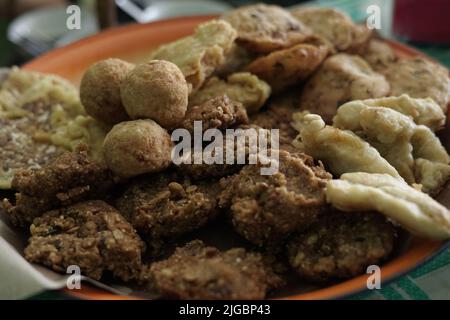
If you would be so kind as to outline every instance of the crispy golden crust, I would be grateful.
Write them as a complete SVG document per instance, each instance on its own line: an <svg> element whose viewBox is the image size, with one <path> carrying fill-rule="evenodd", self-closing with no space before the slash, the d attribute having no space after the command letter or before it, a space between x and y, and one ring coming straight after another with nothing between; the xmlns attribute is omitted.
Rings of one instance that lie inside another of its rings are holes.
<svg viewBox="0 0 450 320"><path fill-rule="evenodd" d="M387 96L389 89L389 85L384 76L373 71L367 63L361 58L355 55L341 54L337 54L326 59L322 65L317 71L306 83L303 89L300 99L300 109L321 115L326 123L330 123L333 117L336 113L338 107L344 103L352 100L376 98Z"/></svg>
<svg viewBox="0 0 450 320"><path fill-rule="evenodd" d="M65 208L47 212L34 220L30 228L31 235L28 245L25 250L25 257L28 261L45 265L58 272L65 273L68 266L76 265L81 268L82 274L97 280L101 278L103 271L109 270L116 277L126 281L138 278L142 267L141 256L144 249L144 244L129 223L112 207L102 201L87 201Z"/></svg>
<svg viewBox="0 0 450 320"><path fill-rule="evenodd" d="M169 167L171 163L171 152L173 144L170 136L167 131L151 119L122 122L115 125L105 138L102 149L105 161L109 168L116 174L121 177L131 177L145 173L159 172Z"/></svg>
<svg viewBox="0 0 450 320"><path fill-rule="evenodd" d="M80 99L87 113L98 120L110 124L114 124L130 119L122 104L120 93L120 84L127 75L134 67L134 65L123 60L110 58L105 60L100 61L90 66L83 76L80 85Z"/></svg>
<svg viewBox="0 0 450 320"><path fill-rule="evenodd" d="M236 31L226 21L220 20L213 20L199 25L196 29L193 35L163 45L156 49L151 55L152 59L166 60L175 63L181 70L190 86L190 91L194 92L201 87L204 81L221 65L225 62L225 57L231 49L236 37Z"/></svg>
<svg viewBox="0 0 450 320"><path fill-rule="evenodd" d="M321 164L316 165L311 157L304 154L291 154L285 151L279 151L279 171L272 175L261 175L261 164L255 165L247 165L236 175L221 180L221 185L224 189L220 197L219 204L223 207L229 207L231 211L232 222L236 231L250 241L258 245L266 245L270 247L276 247L281 239L285 238L292 232L306 227L315 221L325 207L325 188L326 182L332 176L324 170Z"/></svg>
<svg viewBox="0 0 450 320"><path fill-rule="evenodd" d="M274 93L278 93L291 86L307 79L319 66L328 54L329 50L328 46L323 43L322 45L304 44L299 44L286 49L273 52L266 56L261 57L253 61L246 69L268 83L271 87Z"/></svg>
<svg viewBox="0 0 450 320"><path fill-rule="evenodd" d="M167 259L153 264L150 269L151 278L155 286L164 296L183 299L263 299L269 289L281 283L280 279L274 275L271 269L265 265L260 254L247 252L241 248L236 248L223 252L213 247L207 247L201 241L196 240L176 249L175 253Z"/></svg>
<svg viewBox="0 0 450 320"><path fill-rule="evenodd" d="M129 73L121 84L120 91L123 103L127 112L132 119L151 119L155 121L164 128L170 129L176 127L184 118L188 103L188 96L189 88L183 74L175 64L168 61L160 60L152 60L148 62L137 66Z"/></svg>
<svg viewBox="0 0 450 320"><path fill-rule="evenodd" d="M201 183L193 184L187 179L181 178L174 174L168 173L157 175L140 177L133 180L121 196L116 200L116 205L119 210L139 232L145 235L150 240L150 254L158 255L164 241L200 228L217 215L216 197L219 189L214 183Z"/></svg>
<svg viewBox="0 0 450 320"><path fill-rule="evenodd" d="M258 4L242 7L225 13L221 18L227 21L237 30L238 34L237 42L248 49L255 52L266 53L281 49L288 48L303 41L310 32L302 23L297 20L287 11L278 6L272 5Z"/></svg>
<svg viewBox="0 0 450 320"><path fill-rule="evenodd" d="M189 108L180 126L180 127L189 130L192 134L194 131L194 121L202 121L202 127L203 131L211 128L222 129L230 128L237 125L248 123L248 118L246 110L241 103L233 101L225 94L224 94L206 101L199 105L195 106Z"/></svg>
<svg viewBox="0 0 450 320"><path fill-rule="evenodd" d="M271 88L266 82L248 72L238 72L228 76L226 80L222 80L217 77L212 77L207 80L202 88L201 88L189 98L189 106L193 106L201 104L220 95L226 94L231 100L242 103L249 114L256 112L262 107L269 97L271 93Z"/></svg>
<svg viewBox="0 0 450 320"><path fill-rule="evenodd" d="M66 153L55 159L55 161L37 170L19 170L16 174L13 180L13 188L18 191L14 204L12 204L6 199L2 200L6 212L14 225L25 227L29 225L35 218L41 215L46 211L65 205L69 205L79 201L90 199L99 199L104 197L114 184L114 178L112 172L104 165L88 159L86 150L80 149L76 152L72 153Z"/></svg>
<svg viewBox="0 0 450 320"><path fill-rule="evenodd" d="M375 213L347 213L335 211L327 213L318 221L304 232L294 236L287 244L287 251L290 265L302 279L313 281L324 281L339 278L347 278L364 273L369 265L377 265L388 257L394 247L395 230L391 224L387 222L382 215Z"/></svg>
<svg viewBox="0 0 450 320"><path fill-rule="evenodd" d="M405 93L414 98L431 98L440 105L445 114L450 100L450 80L448 74L448 70L444 67L419 57L411 59L402 59L395 63L388 65L390 66L382 71L391 85L390 95L398 96Z"/></svg>

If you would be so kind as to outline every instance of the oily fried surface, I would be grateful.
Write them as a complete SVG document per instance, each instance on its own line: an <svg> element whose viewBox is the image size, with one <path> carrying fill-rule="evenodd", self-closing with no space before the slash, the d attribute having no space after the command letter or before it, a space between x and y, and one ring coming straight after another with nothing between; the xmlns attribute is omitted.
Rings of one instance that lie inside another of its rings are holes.
<svg viewBox="0 0 450 320"><path fill-rule="evenodd" d="M382 215L370 212L356 213L347 213L336 211L326 214L315 224L302 233L296 235L288 241L287 248L289 263L302 279L313 281L324 281L339 278L347 278L364 273L369 265L378 264L388 257L394 247L395 231L392 225L386 221Z"/></svg>
<svg viewBox="0 0 450 320"><path fill-rule="evenodd" d="M114 177L110 170L103 164L89 159L85 149L79 148L76 152L63 154L50 163L37 170L19 170L15 175L12 184L13 188L19 192L16 195L15 204L6 199L2 201L6 212L14 225L25 227L31 223L34 218L51 209L88 199L103 198L114 184Z"/></svg>
<svg viewBox="0 0 450 320"><path fill-rule="evenodd" d="M267 82L271 86L273 93L278 93L291 86L307 79L319 66L328 54L329 50L328 46L323 43L310 44L308 43L302 43L289 48L273 52L268 55L258 58L245 68L247 70L256 75L261 79Z"/></svg>
<svg viewBox="0 0 450 320"><path fill-rule="evenodd" d="M231 100L242 103L249 114L257 112L264 104L271 94L271 88L266 82L248 72L239 72L231 74L227 77L226 81L215 77L209 78L202 87L189 98L189 106L199 105L218 96L226 94Z"/></svg>
<svg viewBox="0 0 450 320"><path fill-rule="evenodd" d="M444 67L419 57L411 59L403 59L394 64L390 64L388 68L383 71L391 87L390 94L396 96L400 95L405 93L414 98L432 98L435 102L439 104L445 113L450 99L450 80L448 74L448 70Z"/></svg>
<svg viewBox="0 0 450 320"><path fill-rule="evenodd" d="M293 112L298 111L297 100L295 93L276 98L268 103L268 107L260 112L250 117L250 123L265 129L279 129L279 148L288 151L295 150L291 144L297 135L297 131L291 126Z"/></svg>
<svg viewBox="0 0 450 320"><path fill-rule="evenodd" d="M397 61L397 57L393 49L389 45L382 41L377 39L373 39L369 41L369 42L365 51L362 56L369 64L375 71L379 71L381 72L388 67L393 63Z"/></svg>
<svg viewBox="0 0 450 320"><path fill-rule="evenodd" d="M401 177L395 168L389 164L389 162L381 156L379 152L367 142L351 131L347 130L342 130L332 126L326 125L322 118L316 114L309 114L302 112L293 114L294 119L293 123L295 127L300 132L293 144L301 151L306 153L319 160L323 161L327 169L334 175L338 177L342 174L348 172L362 172L385 173L397 178L401 179Z"/></svg>
<svg viewBox="0 0 450 320"><path fill-rule="evenodd" d="M383 97L387 95L389 91L389 85L384 76L373 71L367 63L361 58L355 55L341 54L337 54L325 60L321 67L317 71L306 83L303 89L300 99L300 109L321 115L326 123L330 123L339 106L348 101L362 99L366 99Z"/></svg>
<svg viewBox="0 0 450 320"><path fill-rule="evenodd" d="M280 241L294 231L306 227L315 221L324 208L325 198L324 199L326 182L332 176L325 171L320 163L316 165L311 157L304 154L290 154L290 152L279 150L279 171L271 175L261 175L260 169L263 165L259 163L255 165L250 164L245 166L238 174L221 180L221 185L223 189L219 202L222 207L230 207L232 222L236 231L250 241L258 245L276 246Z"/></svg>
<svg viewBox="0 0 450 320"><path fill-rule="evenodd" d="M105 270L111 271L114 276L126 281L136 278L139 274L141 269L141 254L145 248L143 243L131 225L112 207L102 201L87 201L65 208L49 211L34 220L30 228L31 236L25 251L25 257L28 261L45 265L58 272L66 273L66 268L71 265L78 265L84 275L99 280Z"/></svg>
<svg viewBox="0 0 450 320"><path fill-rule="evenodd" d="M203 83L215 70L219 66L225 62L225 56L231 49L236 37L236 31L226 22L222 20L213 20L199 25L196 29L193 35L159 46L151 55L151 59L164 60L172 62L178 66L184 75L191 87L191 91L196 91Z"/></svg>
<svg viewBox="0 0 450 320"><path fill-rule="evenodd" d="M327 202L334 207L344 211L376 211L383 214L400 225L405 229L414 234L431 239L441 240L449 238L450 232L450 213L448 209L426 194L409 185L403 181L392 177L386 174L373 174L361 172L344 173L339 179L331 180L327 183L326 192Z"/></svg>
<svg viewBox="0 0 450 320"><path fill-rule="evenodd" d="M241 45L254 52L268 53L280 49L287 48L303 41L307 36L309 31L302 23L297 20L287 11L278 6L261 4L244 6L226 13L221 18L227 21L237 30L238 34L237 40Z"/></svg>
<svg viewBox="0 0 450 320"><path fill-rule="evenodd" d="M153 264L150 269L150 274L155 286L164 296L183 299L263 299L268 290L281 282L264 263L261 254L248 252L241 248L235 248L222 252L213 247L207 247L199 240L195 240L182 247L177 248L174 254L167 259Z"/></svg>
<svg viewBox="0 0 450 320"><path fill-rule="evenodd" d="M248 118L246 110L241 103L233 101L225 94L224 94L206 101L199 105L190 107L187 111L184 119L180 126L180 127L189 130L192 134L194 131L194 121L202 121L202 127L203 131L211 128L224 129L232 127L236 125L244 124L248 124Z"/></svg>
<svg viewBox="0 0 450 320"><path fill-rule="evenodd" d="M217 214L217 204L216 197L219 189L216 184L207 182L194 184L188 179L172 173L142 176L131 181L129 185L122 195L116 200L116 207L131 223L135 229L149 239L150 254L158 255L163 241L195 230L203 226Z"/></svg>

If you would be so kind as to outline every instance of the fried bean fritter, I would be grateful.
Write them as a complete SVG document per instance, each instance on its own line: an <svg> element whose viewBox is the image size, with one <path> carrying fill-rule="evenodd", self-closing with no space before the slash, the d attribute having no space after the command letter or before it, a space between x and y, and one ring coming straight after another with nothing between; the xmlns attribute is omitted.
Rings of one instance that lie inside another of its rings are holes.
<svg viewBox="0 0 450 320"><path fill-rule="evenodd" d="M25 251L25 257L28 261L45 265L58 272L66 273L67 267L71 265L79 266L83 274L94 279L100 279L104 271L109 270L116 277L126 281L137 278L141 271L141 255L145 248L144 244L130 224L112 207L102 201L87 201L65 208L49 211L34 220L30 228L31 236Z"/></svg>
<svg viewBox="0 0 450 320"><path fill-rule="evenodd" d="M197 229L203 226L218 214L216 197L219 191L215 183L208 182L193 184L190 180L171 173L157 175L143 176L134 179L116 202L117 208L149 242L150 254L158 255L163 242Z"/></svg>
<svg viewBox="0 0 450 320"><path fill-rule="evenodd" d="M279 171L271 175L261 175L260 169L263 165L259 163L255 165L248 164L237 174L220 181L223 191L220 197L219 204L223 207L229 207L231 211L231 217L235 230L249 241L260 246L266 245L270 247L276 247L280 241L293 232L308 226L315 221L325 207L325 187L327 180L331 178L330 174L326 172L321 164L316 165L311 157L304 154L293 154L279 150Z"/></svg>
<svg viewBox="0 0 450 320"><path fill-rule="evenodd" d="M248 124L248 118L246 110L241 103L233 101L225 93L209 100L208 100L197 106L190 107L187 112L184 119L179 127L186 129L192 133L194 132L194 121L202 121L202 126L203 132L210 128L223 129L232 127L236 125L244 124Z"/></svg>
<svg viewBox="0 0 450 320"><path fill-rule="evenodd" d="M104 198L116 181L111 171L103 164L89 159L85 147L80 147L77 152L63 154L57 158L51 163L36 170L19 170L15 175L12 183L13 189L17 190L16 197L14 204L4 198L3 205L13 225L24 227L28 226L34 219L49 210L81 201L91 199L99 199Z"/></svg>
<svg viewBox="0 0 450 320"><path fill-rule="evenodd" d="M236 248L223 252L213 247L206 247L201 240L195 240L176 250L174 254L167 259L153 264L150 269L151 277L157 290L167 297L186 299L263 299L268 290L279 285L281 281L263 261L261 254L248 252L242 248Z"/></svg>
<svg viewBox="0 0 450 320"><path fill-rule="evenodd" d="M346 213L337 211L327 213L318 221L304 232L296 235L288 241L287 248L289 263L302 279L313 281L324 281L336 278L347 278L364 273L369 265L378 264L388 257L393 248L395 237L395 229L382 215L370 212L364 213Z"/></svg>

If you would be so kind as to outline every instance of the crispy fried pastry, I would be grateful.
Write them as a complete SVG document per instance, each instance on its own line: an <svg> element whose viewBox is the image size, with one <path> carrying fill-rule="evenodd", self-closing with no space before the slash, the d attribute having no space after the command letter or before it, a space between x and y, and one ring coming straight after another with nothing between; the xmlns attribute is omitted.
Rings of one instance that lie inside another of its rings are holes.
<svg viewBox="0 0 450 320"><path fill-rule="evenodd" d="M6 212L14 225L25 227L29 225L34 219L49 210L81 201L91 199L102 199L114 184L114 178L112 172L103 164L89 159L85 149L81 148L77 152L71 153L65 153L57 158L51 163L44 166L40 169L32 170L23 169L16 172L12 184L13 189L17 190L16 197L14 204L10 203L7 199L2 200Z"/></svg>
<svg viewBox="0 0 450 320"><path fill-rule="evenodd" d="M265 56L258 58L248 65L246 69L268 83L271 87L274 93L278 93L291 86L307 79L319 66L328 55L329 49L325 43L302 43L289 48L273 52Z"/></svg>
<svg viewBox="0 0 450 320"><path fill-rule="evenodd" d="M309 7L307 8L299 8L291 11L292 15L313 31L312 34L323 38L331 43L337 51L343 51L358 47L365 41L366 41L369 33L353 23L353 20L344 13L335 9L329 8Z"/></svg>
<svg viewBox="0 0 450 320"><path fill-rule="evenodd" d="M34 220L30 228L31 237L25 250L25 257L28 261L45 265L58 272L65 273L70 265L76 265L80 267L82 274L97 280L101 278L104 271L111 271L114 276L125 281L137 278L142 268L141 255L144 250L144 244L130 224L112 207L102 201L87 201L65 208L49 211Z"/></svg>
<svg viewBox="0 0 450 320"><path fill-rule="evenodd" d="M448 74L448 70L442 66L419 57L411 59L402 59L386 68L383 73L390 84L390 94L396 96L400 95L405 93L414 98L432 98L442 109L446 114L447 106L450 100L450 80Z"/></svg>
<svg viewBox="0 0 450 320"><path fill-rule="evenodd" d="M247 72L240 72L229 75L226 81L220 79L216 77L212 77L206 81L203 87L190 97L189 102L189 106L199 105L218 96L225 94L232 100L243 104L249 114L257 112L270 96L271 90L269 85L258 77Z"/></svg>
<svg viewBox="0 0 450 320"><path fill-rule="evenodd" d="M215 74L220 77L226 77L233 73L239 72L240 71L253 60L255 59L256 55L255 53L251 52L245 48L241 45L240 45L235 42L231 49L225 57L225 62L216 69Z"/></svg>
<svg viewBox="0 0 450 320"><path fill-rule="evenodd" d="M345 173L338 180L330 180L327 185L326 190L327 201L333 206L344 211L376 211L381 213L407 230L422 237L438 240L448 239L450 236L450 211L428 195L410 186L403 181L394 178L386 174L374 174L361 172Z"/></svg>
<svg viewBox="0 0 450 320"><path fill-rule="evenodd" d="M395 168L386 161L375 148L351 131L347 130L342 130L325 124L325 123L319 115L301 112L293 114L293 126L300 132L293 144L300 150L308 154L319 160L323 161L326 167L333 175L338 176L347 172L356 172L385 173L401 180L401 177Z"/></svg>
<svg viewBox="0 0 450 320"><path fill-rule="evenodd" d="M261 162L255 165L250 164L245 166L238 174L221 180L221 185L224 189L220 197L219 204L223 207L230 207L232 222L236 231L250 241L260 246L265 245L275 248L281 240L288 236L292 232L306 227L315 221L324 208L324 189L327 180L331 178L330 174L325 171L320 163L316 165L311 157L303 154L291 154L285 151L279 151L279 171L271 175L260 175Z"/></svg>
<svg viewBox="0 0 450 320"><path fill-rule="evenodd" d="M226 21L220 20L213 20L199 25L193 35L189 36L161 46L151 53L151 59L166 60L176 64L181 70L190 86L190 91L194 93L215 70L219 66L223 64L225 60L225 56L231 49L236 37L236 31Z"/></svg>
<svg viewBox="0 0 450 320"><path fill-rule="evenodd" d="M223 129L230 128L234 126L248 123L247 111L240 102L236 102L232 100L225 94L223 94L206 101L199 105L190 107L187 112L184 119L179 127L186 129L192 133L194 132L194 121L202 121L202 127L203 131L213 128L218 129Z"/></svg>
<svg viewBox="0 0 450 320"><path fill-rule="evenodd" d="M367 107L384 107L392 109L412 118L415 123L419 125L424 125L428 127L433 131L438 131L444 126L446 117L439 105L430 98L423 99L417 98L412 98L406 94L402 94L401 96L362 100L351 101L341 106L338 110L337 114L333 119L333 123L335 126L345 128L353 131L358 128L351 125L354 124L359 127L357 120L356 122L353 116L357 116L361 110Z"/></svg>
<svg viewBox="0 0 450 320"><path fill-rule="evenodd" d="M355 55L342 54L338 54L326 59L322 65L317 71L306 83L303 89L300 99L300 109L319 114L324 119L326 123L330 123L339 106L346 102L353 100L376 98L385 97L389 91L389 84L383 76L373 71L367 63L361 58Z"/></svg>
<svg viewBox="0 0 450 320"><path fill-rule="evenodd" d="M355 212L349 213L333 211L324 215L320 220L305 231L298 234L288 241L287 250L290 264L302 279L310 281L324 281L339 278L349 278L366 272L366 268L370 265L378 265L390 255L394 245L395 231L392 225L380 214L369 212L359 213Z"/></svg>
<svg viewBox="0 0 450 320"><path fill-rule="evenodd" d="M305 40L310 31L300 22L293 17L289 12L278 6L261 4L257 4L242 7L225 13L221 18L227 21L237 30L238 34L237 42L249 50L261 53L268 53L273 51L290 47Z"/></svg>
<svg viewBox="0 0 450 320"><path fill-rule="evenodd" d="M263 299L268 291L282 282L264 262L261 254L249 252L242 248L235 248L222 252L213 247L207 247L199 240L195 240L182 247L177 248L174 254L167 259L153 264L150 268L150 276L157 290L167 297L185 299Z"/></svg>

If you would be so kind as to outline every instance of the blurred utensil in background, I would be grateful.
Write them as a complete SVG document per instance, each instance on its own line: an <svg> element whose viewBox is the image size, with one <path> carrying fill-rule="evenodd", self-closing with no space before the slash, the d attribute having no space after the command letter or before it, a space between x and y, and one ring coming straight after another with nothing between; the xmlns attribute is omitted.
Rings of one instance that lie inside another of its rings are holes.
<svg viewBox="0 0 450 320"><path fill-rule="evenodd" d="M172 17L183 16L209 14L220 13L230 9L232 6L223 1L205 0L187 0L183 1L171 0L116 0L116 5L140 23L144 23Z"/></svg>

